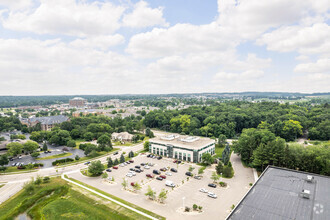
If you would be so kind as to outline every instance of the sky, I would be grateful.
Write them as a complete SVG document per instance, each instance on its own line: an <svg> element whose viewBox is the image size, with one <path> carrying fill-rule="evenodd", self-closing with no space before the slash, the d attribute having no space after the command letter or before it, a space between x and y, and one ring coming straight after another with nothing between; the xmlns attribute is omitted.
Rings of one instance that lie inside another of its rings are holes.
<svg viewBox="0 0 330 220"><path fill-rule="evenodd" d="M97 0L0 0L0 95L69 95L102 94L157 94L180 93L265 91L272 92L330 92L330 0L198 0Z"/></svg>

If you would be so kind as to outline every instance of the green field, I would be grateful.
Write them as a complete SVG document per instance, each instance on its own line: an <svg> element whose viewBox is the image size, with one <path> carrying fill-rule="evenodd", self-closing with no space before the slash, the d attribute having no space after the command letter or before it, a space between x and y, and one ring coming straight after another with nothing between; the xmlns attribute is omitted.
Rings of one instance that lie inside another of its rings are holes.
<svg viewBox="0 0 330 220"><path fill-rule="evenodd" d="M73 154L68 152L67 153L63 153L50 156L38 158L37 160L45 160L58 158L70 156Z"/></svg>
<svg viewBox="0 0 330 220"><path fill-rule="evenodd" d="M37 168L27 169L28 168L24 169L19 169L16 167L6 167L8 168L4 171L1 171L0 173L5 173L5 174L9 173L22 172L36 172L38 169Z"/></svg>
<svg viewBox="0 0 330 220"><path fill-rule="evenodd" d="M50 183L46 183L39 185L35 185L34 183L30 183L34 189L30 194L26 187L12 198L0 205L0 220L14 219L19 215L23 213L28 215L32 219L45 219L49 220L68 219L114 219L118 220L131 219L146 219L146 218L138 214L116 204L108 201L106 202L97 196L96 200L89 197L93 196L83 190L83 195L80 191L80 188L77 190L69 185L68 183L60 178L53 178Z"/></svg>

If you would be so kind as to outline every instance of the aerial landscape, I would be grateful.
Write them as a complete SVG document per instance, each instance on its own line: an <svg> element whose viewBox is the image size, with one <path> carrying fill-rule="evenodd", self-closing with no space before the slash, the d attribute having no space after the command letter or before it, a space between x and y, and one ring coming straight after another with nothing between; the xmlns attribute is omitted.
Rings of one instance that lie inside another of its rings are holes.
<svg viewBox="0 0 330 220"><path fill-rule="evenodd" d="M23 220L44 219L48 220L77 219L119 220L136 219L199 220L205 219L236 220L314 220L330 219L330 0L271 0L267 1L249 0L167 0L0 0L0 220L14 219Z"/></svg>

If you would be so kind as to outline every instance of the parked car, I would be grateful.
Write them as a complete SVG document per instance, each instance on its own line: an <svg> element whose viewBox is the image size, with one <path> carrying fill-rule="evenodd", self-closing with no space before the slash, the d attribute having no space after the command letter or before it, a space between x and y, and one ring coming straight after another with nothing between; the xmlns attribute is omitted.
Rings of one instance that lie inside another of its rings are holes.
<svg viewBox="0 0 330 220"><path fill-rule="evenodd" d="M178 159L177 163L179 164L183 161L179 161Z"/></svg>
<svg viewBox="0 0 330 220"><path fill-rule="evenodd" d="M155 179L160 180L161 180L162 182L163 178L159 176Z"/></svg>
<svg viewBox="0 0 330 220"><path fill-rule="evenodd" d="M153 155L149 154L146 156L150 158L150 157Z"/></svg>
<svg viewBox="0 0 330 220"><path fill-rule="evenodd" d="M113 154L115 155L119 154L118 153L118 151Z"/></svg>
<svg viewBox="0 0 330 220"><path fill-rule="evenodd" d="M146 174L146 177L153 178L155 176L151 174Z"/></svg>
<svg viewBox="0 0 330 220"><path fill-rule="evenodd" d="M118 169L118 166L114 166L113 169Z"/></svg>
<svg viewBox="0 0 330 220"><path fill-rule="evenodd" d="M208 192L209 191L204 188L202 188L198 191L205 193L206 193Z"/></svg>
<svg viewBox="0 0 330 220"><path fill-rule="evenodd" d="M177 163L177 160L174 160L173 163Z"/></svg>
<svg viewBox="0 0 330 220"><path fill-rule="evenodd" d="M201 176L194 176L195 179L201 180Z"/></svg>
<svg viewBox="0 0 330 220"><path fill-rule="evenodd" d="M164 172L167 171L167 168L164 167L164 168L159 169Z"/></svg>
<svg viewBox="0 0 330 220"><path fill-rule="evenodd" d="M142 163L139 165L144 166L145 166L145 163Z"/></svg>
<svg viewBox="0 0 330 220"><path fill-rule="evenodd" d="M216 198L217 198L216 194L215 194L211 192L210 193L209 191L208 196L215 199Z"/></svg>
<svg viewBox="0 0 330 220"><path fill-rule="evenodd" d="M129 160L130 163L134 163L134 160Z"/></svg>
<svg viewBox="0 0 330 220"><path fill-rule="evenodd" d="M135 169L133 168L131 168L128 170L135 171Z"/></svg>
<svg viewBox="0 0 330 220"><path fill-rule="evenodd" d="M189 176L193 176L194 175L190 172L186 172L185 175Z"/></svg>
<svg viewBox="0 0 330 220"><path fill-rule="evenodd" d="M106 169L107 172L111 172L111 169Z"/></svg>
<svg viewBox="0 0 330 220"><path fill-rule="evenodd" d="M136 174L137 173L141 173L142 171L139 169L135 169Z"/></svg>
<svg viewBox="0 0 330 220"><path fill-rule="evenodd" d="M142 168L138 165L137 165L134 167L139 169Z"/></svg>
<svg viewBox="0 0 330 220"><path fill-rule="evenodd" d="M172 181L168 180L167 180L165 184L167 186L171 187L175 187L175 185Z"/></svg>
<svg viewBox="0 0 330 220"><path fill-rule="evenodd" d="M144 167L145 169L149 169L151 168L147 165L145 165Z"/></svg>
<svg viewBox="0 0 330 220"><path fill-rule="evenodd" d="M170 172L166 172L165 175L170 176L172 176L172 173Z"/></svg>
<svg viewBox="0 0 330 220"><path fill-rule="evenodd" d="M154 164L152 163L147 164L150 166L154 166Z"/></svg>
<svg viewBox="0 0 330 220"><path fill-rule="evenodd" d="M136 176L136 172L132 171L129 171L129 173L130 173L134 176Z"/></svg>
<svg viewBox="0 0 330 220"><path fill-rule="evenodd" d="M171 168L170 171L174 172L178 172L177 171L175 168Z"/></svg>
<svg viewBox="0 0 330 220"><path fill-rule="evenodd" d="M160 175L161 178L166 179L166 176L164 175Z"/></svg>
<svg viewBox="0 0 330 220"><path fill-rule="evenodd" d="M121 167L124 167L124 164L123 163L118 165Z"/></svg>
<svg viewBox="0 0 330 220"><path fill-rule="evenodd" d="M90 164L90 161L86 162L83 164L87 165Z"/></svg>
<svg viewBox="0 0 330 220"><path fill-rule="evenodd" d="M216 185L212 183L208 184L209 188L210 187L216 188Z"/></svg>
<svg viewBox="0 0 330 220"><path fill-rule="evenodd" d="M131 182L131 186L133 186L134 188L135 184L134 182L133 182Z"/></svg>
<svg viewBox="0 0 330 220"><path fill-rule="evenodd" d="M126 175L127 177L131 177L134 176L130 173L127 173Z"/></svg>
<svg viewBox="0 0 330 220"><path fill-rule="evenodd" d="M159 175L161 173L157 170L153 170L153 173Z"/></svg>
<svg viewBox="0 0 330 220"><path fill-rule="evenodd" d="M162 158L162 156L157 157L158 160L161 160Z"/></svg>
<svg viewBox="0 0 330 220"><path fill-rule="evenodd" d="M130 162L128 161L126 161L126 164L130 164Z"/></svg>

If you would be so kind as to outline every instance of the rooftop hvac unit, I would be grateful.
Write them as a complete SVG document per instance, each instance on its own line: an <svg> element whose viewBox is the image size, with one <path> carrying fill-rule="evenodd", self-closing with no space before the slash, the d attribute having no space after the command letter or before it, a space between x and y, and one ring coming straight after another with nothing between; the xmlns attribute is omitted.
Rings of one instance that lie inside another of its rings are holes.
<svg viewBox="0 0 330 220"><path fill-rule="evenodd" d="M301 192L303 198L309 199L310 197L310 191L308 190L304 190L306 189L302 190L302 194Z"/></svg>
<svg viewBox="0 0 330 220"><path fill-rule="evenodd" d="M307 182L312 182L314 178L313 176L309 175L307 175L307 180L306 178Z"/></svg>

